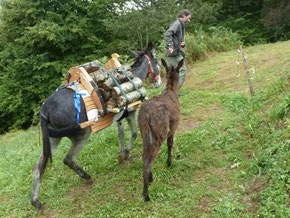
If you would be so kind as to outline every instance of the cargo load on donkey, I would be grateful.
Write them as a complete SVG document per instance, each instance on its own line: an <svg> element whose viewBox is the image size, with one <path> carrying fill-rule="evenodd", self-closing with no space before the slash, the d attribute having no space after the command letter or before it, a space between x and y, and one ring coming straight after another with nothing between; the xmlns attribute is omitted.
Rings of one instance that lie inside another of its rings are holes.
<svg viewBox="0 0 290 218"><path fill-rule="evenodd" d="M83 98L88 118L88 121L81 123L77 121L82 129L83 128L90 126L92 131L95 132L99 131L125 116L127 110L135 110L144 99L146 95L146 89L142 85L142 80L131 72L130 66L123 67L118 60L119 54L113 53L111 59L107 62L105 66L101 66L99 61L93 61L79 66L73 67L68 71L66 81L67 86L75 91L75 96L79 95ZM75 102L76 109L78 112L78 104Z"/></svg>

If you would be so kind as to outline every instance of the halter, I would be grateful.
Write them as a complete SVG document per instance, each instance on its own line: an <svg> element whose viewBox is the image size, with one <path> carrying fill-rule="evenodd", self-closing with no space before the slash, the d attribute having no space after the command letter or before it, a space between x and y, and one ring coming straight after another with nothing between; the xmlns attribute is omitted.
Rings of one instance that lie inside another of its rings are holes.
<svg viewBox="0 0 290 218"><path fill-rule="evenodd" d="M152 79L156 80L160 75L159 74L155 77L154 73L152 69L152 65L149 57L145 54L144 56L147 58L149 66L149 70L146 76L147 78L149 74L151 75Z"/></svg>

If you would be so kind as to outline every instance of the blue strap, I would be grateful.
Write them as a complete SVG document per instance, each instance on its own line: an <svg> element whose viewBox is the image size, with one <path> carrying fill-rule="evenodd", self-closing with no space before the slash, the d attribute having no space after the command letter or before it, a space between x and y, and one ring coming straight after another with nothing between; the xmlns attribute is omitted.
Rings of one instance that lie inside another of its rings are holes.
<svg viewBox="0 0 290 218"><path fill-rule="evenodd" d="M78 125L79 123L79 114L81 110L80 105L80 96L82 95L86 95L83 93L79 93L78 90L78 86L76 82L75 84L75 91L74 98L75 108L77 112L76 117L76 121Z"/></svg>

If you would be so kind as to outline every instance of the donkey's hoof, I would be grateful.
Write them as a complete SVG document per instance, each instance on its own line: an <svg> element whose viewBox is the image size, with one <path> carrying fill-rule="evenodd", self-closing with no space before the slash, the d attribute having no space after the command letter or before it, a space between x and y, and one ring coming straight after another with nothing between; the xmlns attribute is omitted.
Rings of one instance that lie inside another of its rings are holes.
<svg viewBox="0 0 290 218"><path fill-rule="evenodd" d="M85 179L85 184L92 184L93 183L93 179L91 179L91 177L87 179Z"/></svg>
<svg viewBox="0 0 290 218"><path fill-rule="evenodd" d="M151 201L150 200L149 196L145 196L144 198L145 202Z"/></svg>
<svg viewBox="0 0 290 218"><path fill-rule="evenodd" d="M118 163L121 164L125 161L129 160L131 158L131 154L130 156L129 152L125 152L127 151L120 153L118 159Z"/></svg>
<svg viewBox="0 0 290 218"><path fill-rule="evenodd" d="M124 153L120 153L118 159L118 163L121 164L125 161L125 157Z"/></svg>
<svg viewBox="0 0 290 218"><path fill-rule="evenodd" d="M84 171L82 170L78 171L77 173L82 179L86 180L86 181L91 179L91 176Z"/></svg>
<svg viewBox="0 0 290 218"><path fill-rule="evenodd" d="M36 201L31 201L31 203L34 207L35 211L40 211L42 207L42 205L38 200Z"/></svg>

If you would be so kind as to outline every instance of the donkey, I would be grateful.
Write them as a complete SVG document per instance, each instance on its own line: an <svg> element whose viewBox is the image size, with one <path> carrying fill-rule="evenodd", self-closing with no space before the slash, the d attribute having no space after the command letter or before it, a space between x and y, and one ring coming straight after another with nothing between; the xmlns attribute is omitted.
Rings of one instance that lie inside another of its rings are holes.
<svg viewBox="0 0 290 218"><path fill-rule="evenodd" d="M180 113L180 104L178 99L179 81L179 71L183 64L183 60L181 60L176 68L167 66L166 62L162 58L162 63L166 70L166 76L167 82L165 91L159 95L153 97L142 104L138 117L138 121L143 143L143 193L145 202L150 201L148 190L149 183L153 183L153 176L151 170L154 160L157 156L160 150L162 143L167 139L168 152L167 165L170 166L172 162L171 157L171 151L173 146L174 134L178 126Z"/></svg>
<svg viewBox="0 0 290 218"><path fill-rule="evenodd" d="M78 174L82 178L86 180L90 180L91 176L82 168L77 163L77 156L85 144L90 135L91 131L89 127L82 129L79 126L76 122L76 111L74 105L74 91L68 88L63 88L49 96L43 104L40 111L40 116L43 144L43 151L38 160L34 168L33 185L31 200L31 204L34 206L36 211L40 210L41 206L42 206L39 200L39 195L40 183L46 167L49 160L52 160L52 156L57 146L60 142L62 137L68 137L72 142L70 149L63 162ZM133 74L144 80L148 72L153 77L154 75L153 82L155 87L161 86L161 82L159 68L152 44L150 42L146 50L139 52L135 52L136 56L135 61L131 68ZM137 137L136 110L127 111L127 120L131 130L131 137L127 147L124 146L124 129L123 120L118 121L118 138L120 146L120 154L124 159L128 158L130 150ZM81 99L79 122L81 123L88 120L83 100Z"/></svg>

